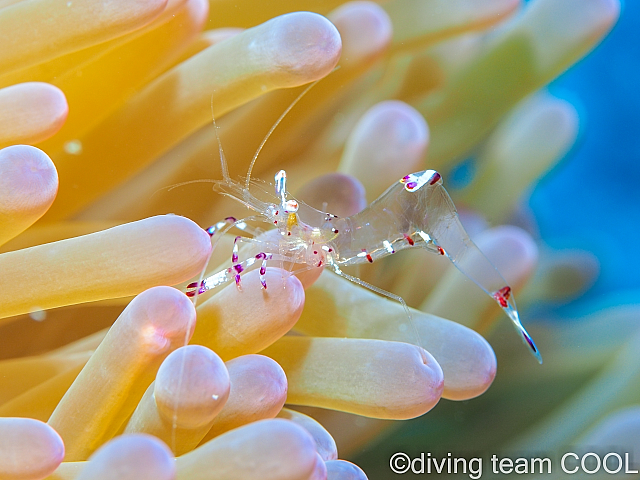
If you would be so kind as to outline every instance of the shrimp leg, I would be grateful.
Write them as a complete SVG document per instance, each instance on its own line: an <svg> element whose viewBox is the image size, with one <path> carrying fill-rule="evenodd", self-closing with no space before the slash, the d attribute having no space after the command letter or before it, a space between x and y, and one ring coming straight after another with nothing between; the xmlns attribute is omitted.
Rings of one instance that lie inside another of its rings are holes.
<svg viewBox="0 0 640 480"><path fill-rule="evenodd" d="M424 348L417 328L413 320L413 317L409 308L404 299L398 295L392 293L377 287L356 277L347 274L342 271L336 263L330 261L329 264L333 269L336 274L360 286L368 289L380 295L385 296L400 303L404 310L413 331L413 333L416 339L416 343L420 348Z"/></svg>

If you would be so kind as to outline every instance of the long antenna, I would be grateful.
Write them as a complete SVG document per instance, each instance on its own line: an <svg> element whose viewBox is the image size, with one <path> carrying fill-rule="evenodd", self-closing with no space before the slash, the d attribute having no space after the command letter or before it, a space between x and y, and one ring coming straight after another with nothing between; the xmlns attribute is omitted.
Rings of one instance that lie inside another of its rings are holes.
<svg viewBox="0 0 640 480"><path fill-rule="evenodd" d="M314 87L320 80L320 78L306 87L287 108L281 115L266 135L259 146L253 157L247 172L245 183L245 189L249 190L251 175L252 171L256 161L262 149L267 141L274 131L284 118L290 111L310 89Z"/></svg>
<svg viewBox="0 0 640 480"><path fill-rule="evenodd" d="M215 92L211 94L211 113L214 130L215 135L218 146L221 163L221 168L224 182L228 184L230 183L230 178L228 170L228 165L225 158L222 146L220 139L216 122L214 114L214 110L213 101Z"/></svg>

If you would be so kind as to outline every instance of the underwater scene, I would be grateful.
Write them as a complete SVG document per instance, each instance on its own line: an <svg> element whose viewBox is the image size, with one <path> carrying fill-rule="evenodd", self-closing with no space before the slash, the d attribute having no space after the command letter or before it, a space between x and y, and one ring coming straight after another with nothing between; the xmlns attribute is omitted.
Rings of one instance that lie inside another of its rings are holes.
<svg viewBox="0 0 640 480"><path fill-rule="evenodd" d="M609 0L0 0L0 480L385 480L436 476L475 480L523 475L535 478L640 479L640 257L635 247L640 228L640 96L639 3Z"/></svg>

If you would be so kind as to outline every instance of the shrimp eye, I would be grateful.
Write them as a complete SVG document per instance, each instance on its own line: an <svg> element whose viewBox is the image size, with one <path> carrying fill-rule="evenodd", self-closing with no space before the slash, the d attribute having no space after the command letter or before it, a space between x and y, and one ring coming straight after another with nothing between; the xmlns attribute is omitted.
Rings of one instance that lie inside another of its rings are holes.
<svg viewBox="0 0 640 480"><path fill-rule="evenodd" d="M297 201L293 200L288 200L285 204L285 208L287 213L294 213L298 211L299 205Z"/></svg>

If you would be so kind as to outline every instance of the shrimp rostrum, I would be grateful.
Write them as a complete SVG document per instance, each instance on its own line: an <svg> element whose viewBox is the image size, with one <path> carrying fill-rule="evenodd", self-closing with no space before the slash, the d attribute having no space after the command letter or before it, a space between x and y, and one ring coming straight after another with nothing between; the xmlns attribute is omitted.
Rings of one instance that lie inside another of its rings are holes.
<svg viewBox="0 0 640 480"><path fill-rule="evenodd" d="M442 182L440 174L432 169L407 175L386 190L380 197L359 213L343 218L317 210L294 199L286 192L286 173L282 170L275 175L275 198L271 193L266 200L259 199L249 191L249 180L244 185L232 180L226 174L224 180L214 182L216 190L239 201L257 214L250 219L261 220L277 228L277 234L266 241L237 236L234 243L231 267L189 285L187 294L193 296L234 280L240 288L242 272L259 262L262 286L267 289L265 277L267 261L273 260L295 264L305 264L305 268L328 267L341 276L401 302L407 311L405 302L399 297L379 289L343 272L342 267L356 264L369 263L407 248L423 248L432 253L446 256L456 267L496 301L510 319L525 343L538 361L542 362L538 349L530 336L521 324L511 289L498 271L471 240L461 224L454 205ZM230 217L208 229L210 235L224 233L234 226L253 234L246 221ZM254 243L262 251L245 259L239 259L238 245L243 242Z"/></svg>

